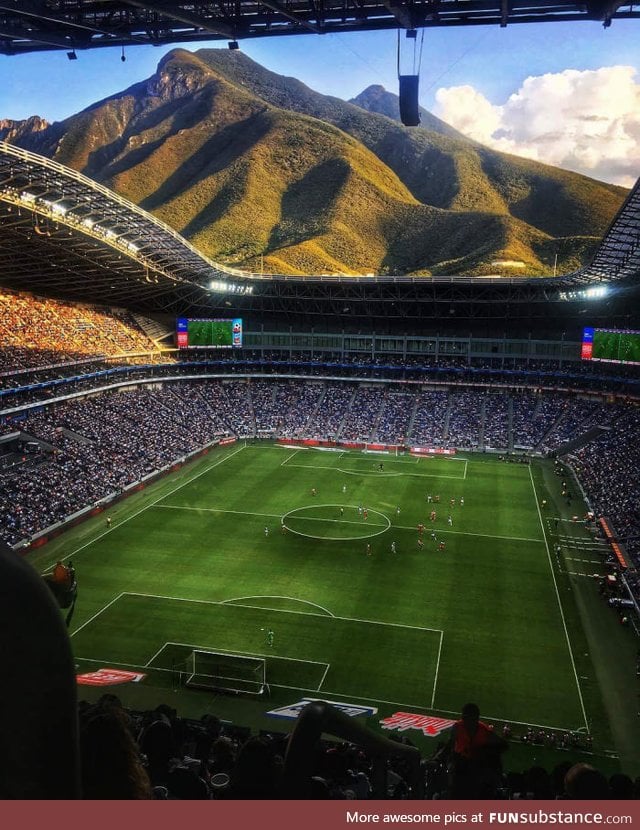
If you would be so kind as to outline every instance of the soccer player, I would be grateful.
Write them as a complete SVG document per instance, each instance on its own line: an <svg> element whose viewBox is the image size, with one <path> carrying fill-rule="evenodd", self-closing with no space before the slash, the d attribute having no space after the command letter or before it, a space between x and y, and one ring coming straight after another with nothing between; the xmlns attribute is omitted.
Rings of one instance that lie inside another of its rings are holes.
<svg viewBox="0 0 640 830"><path fill-rule="evenodd" d="M431 534L431 539L435 542L437 542L437 539L435 531L432 531Z"/></svg>
<svg viewBox="0 0 640 830"><path fill-rule="evenodd" d="M379 466L379 471L383 472L382 471L384 470L384 466L383 463L380 463Z"/></svg>
<svg viewBox="0 0 640 830"><path fill-rule="evenodd" d="M418 533L420 537L421 537L425 529L425 527L423 523L419 523L417 526Z"/></svg>
<svg viewBox="0 0 640 830"><path fill-rule="evenodd" d="M452 497L450 500L450 507L454 507L455 505L455 498Z"/></svg>
<svg viewBox="0 0 640 830"><path fill-rule="evenodd" d="M363 519L366 520L368 519L368 510L365 508L363 508Z"/></svg>
<svg viewBox="0 0 640 830"><path fill-rule="evenodd" d="M435 495L434 498L434 502L436 503L440 503L440 495Z"/></svg>
<svg viewBox="0 0 640 830"><path fill-rule="evenodd" d="M452 526L452 516L450 515L448 515L447 522L449 526Z"/></svg>
<svg viewBox="0 0 640 830"><path fill-rule="evenodd" d="M464 506L464 497L461 497L460 500L460 506Z"/></svg>
<svg viewBox="0 0 640 830"><path fill-rule="evenodd" d="M396 554L397 552L396 546L396 542L394 541L392 541L391 546L391 552L392 554Z"/></svg>
<svg viewBox="0 0 640 830"><path fill-rule="evenodd" d="M401 511L401 510L400 506L397 506L396 511L396 515L399 516Z"/></svg>
<svg viewBox="0 0 640 830"><path fill-rule="evenodd" d="M444 551L445 549L445 542L441 540L438 547L439 551Z"/></svg>
<svg viewBox="0 0 640 830"><path fill-rule="evenodd" d="M312 488L311 489L311 496L314 497L317 495L317 491L315 487L314 487Z"/></svg>
<svg viewBox="0 0 640 830"><path fill-rule="evenodd" d="M345 494L346 494L347 489L346 484L342 486L342 493Z"/></svg>
<svg viewBox="0 0 640 830"><path fill-rule="evenodd" d="M424 543L421 537L418 537L417 543L419 551L420 550L422 550L424 546Z"/></svg>
<svg viewBox="0 0 640 830"><path fill-rule="evenodd" d="M269 529L268 526L265 526L264 529L264 533L265 537L268 537L269 533Z"/></svg>
<svg viewBox="0 0 640 830"><path fill-rule="evenodd" d="M266 635L266 642L268 646L268 647L272 648L274 644L274 633L272 629L268 629Z"/></svg>
<svg viewBox="0 0 640 830"><path fill-rule="evenodd" d="M109 516L106 517L106 522L107 528L110 528L112 524L112 518Z"/></svg>
<svg viewBox="0 0 640 830"><path fill-rule="evenodd" d="M371 556L372 551L371 550L371 544L369 543L367 543L366 548L366 552L367 556Z"/></svg>
<svg viewBox="0 0 640 830"><path fill-rule="evenodd" d="M427 494L426 498L427 502L428 503L432 503L432 496L431 494Z"/></svg>
<svg viewBox="0 0 640 830"><path fill-rule="evenodd" d="M434 510L432 510L430 514L430 519L432 522L436 520L436 511Z"/></svg>
<svg viewBox="0 0 640 830"><path fill-rule="evenodd" d="M344 508L342 507L340 507L340 516L343 517L344 513Z"/></svg>

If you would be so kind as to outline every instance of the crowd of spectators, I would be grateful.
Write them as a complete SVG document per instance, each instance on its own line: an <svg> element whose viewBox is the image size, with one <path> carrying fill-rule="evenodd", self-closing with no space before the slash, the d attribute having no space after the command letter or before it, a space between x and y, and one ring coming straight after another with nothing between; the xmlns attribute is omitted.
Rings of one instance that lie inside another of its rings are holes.
<svg viewBox="0 0 640 830"><path fill-rule="evenodd" d="M156 345L138 326L132 316L126 311L114 309L99 310L91 306L63 302L1 289L0 297L0 364L4 373L28 368L68 363L90 356L119 355L130 353L156 351Z"/></svg>
<svg viewBox="0 0 640 830"><path fill-rule="evenodd" d="M418 393L417 397L414 417L407 436L408 442L416 446L426 446L437 447L443 445L443 433L448 409L449 397L446 390L424 391Z"/></svg>
<svg viewBox="0 0 640 830"><path fill-rule="evenodd" d="M504 449L512 449L512 443L509 435L510 407L510 399L508 395L503 393L491 393L484 396L485 409L483 427L483 445Z"/></svg>
<svg viewBox="0 0 640 830"><path fill-rule="evenodd" d="M620 534L633 537L638 527L636 475L640 429L636 407L549 394L489 392L483 389L429 391L350 382L304 381L237 378L128 386L81 400L71 398L40 411L28 410L16 419L6 418L0 429L5 434L18 431L39 443L39 464L7 465L0 473L0 519L4 536L12 545L125 487L214 441L228 437L287 437L481 449L560 448L569 438L578 438L598 422L606 429L603 435L576 450L576 468L597 511L610 516Z"/></svg>
<svg viewBox="0 0 640 830"><path fill-rule="evenodd" d="M640 566L640 480L638 476L640 461L640 411L637 407L611 406L610 428L596 439L575 450L572 456L573 466L589 497L593 510L599 515L610 517L620 538L624 540L628 551Z"/></svg>
<svg viewBox="0 0 640 830"><path fill-rule="evenodd" d="M482 391L466 391L453 394L449 403L448 422L445 426L444 435L447 446L471 449L478 448L480 441L480 430L484 406L484 396Z"/></svg>
<svg viewBox="0 0 640 830"><path fill-rule="evenodd" d="M262 729L258 734L207 713L199 719L181 717L175 708L163 703L150 711L127 710L116 695L107 692L94 704L82 700L79 705L80 745L83 798L100 799L211 800L269 800L293 797L284 790L289 734ZM590 763L566 759L549 771L538 764L520 771L509 770L508 751L512 741L549 742L546 732L541 740L534 729L514 737L509 726L496 730L479 719L477 706L467 703L460 718L431 757L423 759L420 767L421 793L428 799L465 799L470 798L514 800L631 799L640 797L640 782L618 772L608 778ZM357 743L325 737L308 747L311 774L305 796L318 800L365 800L375 797L376 772L372 757ZM417 797L410 787L411 776L404 760L389 754L382 771L385 798L401 800ZM557 748L591 753L589 748L568 740L553 743ZM407 736L393 738L399 744L412 745Z"/></svg>
<svg viewBox="0 0 640 830"><path fill-rule="evenodd" d="M356 392L355 387L348 384L337 385L333 384L327 384L322 399L322 404L316 411L313 422L308 425L308 435L312 438L322 438L330 440L336 440L340 434L341 428Z"/></svg>
<svg viewBox="0 0 640 830"><path fill-rule="evenodd" d="M347 416L343 422L339 436L340 440L353 441L371 441L382 411L383 401L382 389L359 384L355 388L355 392L350 405Z"/></svg>
<svg viewBox="0 0 640 830"><path fill-rule="evenodd" d="M404 443L415 411L417 401L414 393L395 391L387 389L384 395L384 399L374 438L378 442L391 445Z"/></svg>

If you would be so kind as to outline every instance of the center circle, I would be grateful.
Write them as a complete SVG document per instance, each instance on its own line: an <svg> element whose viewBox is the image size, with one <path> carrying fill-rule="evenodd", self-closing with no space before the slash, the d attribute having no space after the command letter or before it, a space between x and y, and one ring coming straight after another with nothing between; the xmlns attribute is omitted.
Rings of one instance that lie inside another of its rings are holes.
<svg viewBox="0 0 640 830"><path fill-rule="evenodd" d="M282 527L294 534L313 539L336 541L362 540L380 535L388 530L391 525L390 519L381 512L367 508L349 505L329 504L313 504L294 509L283 515L281 521Z"/></svg>

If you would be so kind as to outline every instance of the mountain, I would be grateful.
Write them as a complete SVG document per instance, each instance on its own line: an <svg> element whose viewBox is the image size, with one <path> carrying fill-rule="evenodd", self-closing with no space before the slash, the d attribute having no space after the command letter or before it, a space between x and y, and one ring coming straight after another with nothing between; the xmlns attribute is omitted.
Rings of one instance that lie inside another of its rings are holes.
<svg viewBox="0 0 640 830"><path fill-rule="evenodd" d="M389 92L382 85L371 85L354 98L348 102L369 112L385 116L395 121L400 122L399 96ZM468 141L464 135L422 107L419 107L420 121L420 127L446 136Z"/></svg>
<svg viewBox="0 0 640 830"><path fill-rule="evenodd" d="M66 164L103 183L166 221L212 258L235 266L281 273L549 274L557 253L559 270L573 270L589 255L625 197L625 190L568 172L492 151L462 136L427 112L423 127L407 129L389 117L314 91L298 81L271 73L236 50L206 49L193 53L178 49L166 54L152 77L57 124L8 125L9 140ZM373 107L371 90L362 100ZM378 93L378 100L388 106L388 98Z"/></svg>
<svg viewBox="0 0 640 830"><path fill-rule="evenodd" d="M17 144L23 138L46 129L50 126L49 122L37 116L32 116L27 119L18 121L7 119L0 119L0 141Z"/></svg>

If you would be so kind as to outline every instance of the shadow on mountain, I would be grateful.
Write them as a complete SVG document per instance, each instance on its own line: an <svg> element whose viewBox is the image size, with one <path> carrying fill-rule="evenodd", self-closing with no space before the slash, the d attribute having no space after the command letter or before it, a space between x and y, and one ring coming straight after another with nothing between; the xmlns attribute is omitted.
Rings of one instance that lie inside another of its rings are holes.
<svg viewBox="0 0 640 830"><path fill-rule="evenodd" d="M196 185L201 181L226 169L243 156L270 131L271 121L266 110L223 128L209 139L177 168L154 193L139 203L141 208L150 211L160 208L177 194ZM188 234L185 228L183 233Z"/></svg>
<svg viewBox="0 0 640 830"><path fill-rule="evenodd" d="M176 101L169 101L151 110L144 110L130 121L124 133L108 144L90 153L86 170L88 175L99 175L100 180L107 180L126 172L149 158L162 144L167 138L167 130L153 140L144 140L144 144L127 152L127 144L133 138L138 136L142 142L142 133L147 133L156 129L165 122L169 122L170 126L169 134L198 127L209 114L216 92L208 87L195 97L184 96ZM127 153L120 158L116 158L122 153Z"/></svg>
<svg viewBox="0 0 640 830"><path fill-rule="evenodd" d="M299 180L290 185L283 195L281 202L281 217L271 234L268 245L270 251L304 242L313 236L322 234L329 229L331 215L338 197L347 182L351 171L349 165L344 159L335 158L326 161L312 168Z"/></svg>

